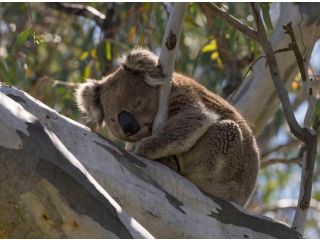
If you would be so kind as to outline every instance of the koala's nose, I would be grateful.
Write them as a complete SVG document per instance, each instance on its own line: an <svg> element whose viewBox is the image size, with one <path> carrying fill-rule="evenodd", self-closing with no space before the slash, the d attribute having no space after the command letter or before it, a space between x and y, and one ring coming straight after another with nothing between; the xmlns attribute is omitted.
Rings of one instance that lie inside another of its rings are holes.
<svg viewBox="0 0 320 240"><path fill-rule="evenodd" d="M118 116L118 121L121 128L124 134L128 136L132 135L139 131L140 127L139 123L137 121L134 116L130 113L126 111L122 111Z"/></svg>

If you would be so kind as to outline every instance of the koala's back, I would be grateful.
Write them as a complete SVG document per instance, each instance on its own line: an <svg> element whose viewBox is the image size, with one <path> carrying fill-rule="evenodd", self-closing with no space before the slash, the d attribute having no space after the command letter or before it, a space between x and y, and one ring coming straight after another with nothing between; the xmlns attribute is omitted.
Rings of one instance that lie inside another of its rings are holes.
<svg viewBox="0 0 320 240"><path fill-rule="evenodd" d="M192 104L200 105L201 111L206 111L213 115L217 115L217 121L213 121L211 126L189 150L176 156L179 163L180 173L202 189L202 190L223 198L240 204L245 205L253 193L257 179L259 167L259 155L255 139L250 128L242 116L226 101L220 97L212 93L192 79L179 74L174 74L172 85L172 91L169 106L169 117L179 112L183 114L183 109ZM188 121L188 116L185 120Z"/></svg>

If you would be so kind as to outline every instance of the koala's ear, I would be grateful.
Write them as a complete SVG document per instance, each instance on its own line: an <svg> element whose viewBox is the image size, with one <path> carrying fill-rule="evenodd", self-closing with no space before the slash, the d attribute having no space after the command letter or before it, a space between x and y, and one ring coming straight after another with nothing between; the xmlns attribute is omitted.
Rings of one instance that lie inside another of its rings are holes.
<svg viewBox="0 0 320 240"><path fill-rule="evenodd" d="M91 123L95 126L97 127L101 126L102 123L104 118L103 109L100 99L100 86L98 82L94 80L88 80L86 83L80 84L76 91L75 96L76 94L76 101L79 108L81 112L85 114L87 121Z"/></svg>

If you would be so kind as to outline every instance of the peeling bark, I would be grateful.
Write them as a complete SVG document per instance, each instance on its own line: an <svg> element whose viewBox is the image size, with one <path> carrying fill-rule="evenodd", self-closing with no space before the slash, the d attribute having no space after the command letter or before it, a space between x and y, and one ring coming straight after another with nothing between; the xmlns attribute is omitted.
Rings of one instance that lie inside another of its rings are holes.
<svg viewBox="0 0 320 240"><path fill-rule="evenodd" d="M141 238L145 237L170 238L301 238L300 234L283 224L268 218L252 215L237 205L204 193L184 178L159 163L137 157L122 149L118 148L108 141L80 124L61 115L22 91L0 84L0 134L0 149L0 237L31 238L59 237L116 238Z"/></svg>

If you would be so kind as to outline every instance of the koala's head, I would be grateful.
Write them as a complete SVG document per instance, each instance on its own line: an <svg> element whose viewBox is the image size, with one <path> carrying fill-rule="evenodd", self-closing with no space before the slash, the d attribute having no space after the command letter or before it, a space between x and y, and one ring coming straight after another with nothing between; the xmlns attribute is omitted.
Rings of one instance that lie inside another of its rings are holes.
<svg viewBox="0 0 320 240"><path fill-rule="evenodd" d="M80 85L76 92L76 97L77 103L80 109L86 116L88 121L99 127L104 122L111 134L120 139L131 142L138 141L143 138L151 135L152 131L152 125L158 109L158 104L159 92L158 87L161 83L162 73L161 68L158 64L158 58L154 54L147 50L143 49L134 49L126 56L118 68L111 74L99 81L90 80L85 83Z"/></svg>

